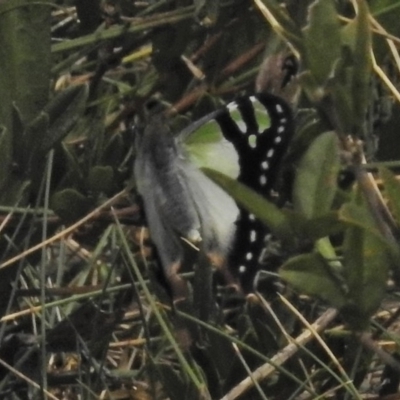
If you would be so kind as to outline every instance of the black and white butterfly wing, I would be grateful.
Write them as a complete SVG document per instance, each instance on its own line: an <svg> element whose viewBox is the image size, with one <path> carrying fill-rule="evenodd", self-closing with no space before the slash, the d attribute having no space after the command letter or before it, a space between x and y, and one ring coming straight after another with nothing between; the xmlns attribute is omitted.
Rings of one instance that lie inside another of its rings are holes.
<svg viewBox="0 0 400 400"><path fill-rule="evenodd" d="M276 182L279 168L294 130L294 125L291 108L285 101L274 95L265 93L239 99L235 102L228 105L225 110L216 115L216 119L225 138L232 143L238 154L240 170L238 180L262 195L269 197ZM241 273L241 282L245 289L250 289L255 275L260 265L260 256L265 246L265 239L269 230L258 220L241 207L239 217L236 223L236 233L232 248L228 255L228 264L232 270Z"/></svg>
<svg viewBox="0 0 400 400"><path fill-rule="evenodd" d="M233 199L203 174L199 168L203 166L214 168L238 180L264 196L269 196L276 180L277 170L293 132L293 121L290 108L282 99L270 94L258 94L251 97L242 98L192 124L176 138L172 136L161 118L155 118L145 131L137 147L138 151L135 167L135 174L139 191L142 196L152 239L157 248L166 276L174 280L183 258L182 238L198 243L205 252L222 266L227 260L230 267L244 275L250 271L250 282L258 268L260 255L265 245L266 228L244 209L238 208Z"/></svg>
<svg viewBox="0 0 400 400"><path fill-rule="evenodd" d="M293 132L293 121L291 109L284 100L271 94L261 94L241 98L226 107L226 112L221 112L216 116L216 120L219 124L224 137L233 144L238 154L240 169L238 180L263 195L268 196L276 181L278 166L282 159Z"/></svg>
<svg viewBox="0 0 400 400"><path fill-rule="evenodd" d="M181 282L177 274L183 258L182 238L201 245L202 249L207 253L212 253L221 257L225 256L234 237L235 223L239 214L238 208L233 200L220 188L209 179L190 161L185 150L180 144L180 140L175 140L161 118L155 118L147 128L137 144L137 155L135 163L135 176L139 192L142 197L151 237L157 249L166 277L172 285L175 298L184 296Z"/></svg>

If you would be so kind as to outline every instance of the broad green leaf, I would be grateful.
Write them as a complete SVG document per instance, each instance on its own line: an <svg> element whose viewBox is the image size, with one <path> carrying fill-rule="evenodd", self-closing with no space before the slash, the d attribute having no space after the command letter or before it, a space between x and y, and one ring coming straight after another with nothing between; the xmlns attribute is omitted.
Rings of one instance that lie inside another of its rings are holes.
<svg viewBox="0 0 400 400"><path fill-rule="evenodd" d="M349 292L350 297L354 296L354 299L356 299L358 292L361 296L363 281L363 268L364 270L363 259L365 230L361 229L362 228L352 226L347 229L345 234L343 255L344 275Z"/></svg>
<svg viewBox="0 0 400 400"><path fill-rule="evenodd" d="M343 231L346 226L343 222L339 220L339 215L337 211L332 211L323 215L304 221L304 223L301 230L303 235L313 241L324 237L337 234Z"/></svg>
<svg viewBox="0 0 400 400"><path fill-rule="evenodd" d="M21 140L16 144L18 138L14 139L14 135L21 137L22 133L20 129L24 122L30 121L38 115L48 100L50 85L50 72L51 58L50 49L51 33L49 28L51 7L52 3L47 1L35 2L28 0L9 0L0 2L0 63L1 67L0 80L0 125L5 127L1 139L2 172L0 176L0 191L8 190L9 183L12 179L16 187L21 188L26 187L23 177L20 183L15 182L15 176L8 175L12 169L13 156L15 155L15 146L22 146ZM19 111L19 122L15 118L15 114L13 110L16 106ZM21 192L18 188L15 193Z"/></svg>
<svg viewBox="0 0 400 400"><path fill-rule="evenodd" d="M326 90L330 95L329 101L324 104L326 114L327 113L335 113L339 116L334 121L335 127L341 132L352 132L354 119L353 112L353 97L350 89L351 85L351 81L347 74L343 77L337 75L344 71L338 71L342 68L346 69L346 72L351 71L352 67L348 68L340 63L335 72L335 76L327 83Z"/></svg>
<svg viewBox="0 0 400 400"><path fill-rule="evenodd" d="M379 174L383 181L384 185L385 193L389 201L389 205L396 219L398 225L400 225L400 184L397 180L394 174L386 168L382 167L379 170Z"/></svg>
<svg viewBox="0 0 400 400"><path fill-rule="evenodd" d="M371 51L372 46L371 39L371 31L369 17L369 12L367 4L365 0L357 1L358 7L358 13L355 19L351 22L355 24L356 33L353 54L353 66L352 70L353 74L352 79L351 93L353 98L353 114L354 124L357 129L357 133L362 133L366 114L369 103L369 92L372 68Z"/></svg>
<svg viewBox="0 0 400 400"><path fill-rule="evenodd" d="M339 260L337 253L330 240L327 236L316 241L315 245L315 249L328 263L331 269L337 273L341 273L343 268L341 260Z"/></svg>
<svg viewBox="0 0 400 400"><path fill-rule="evenodd" d="M374 235L381 240L384 241L384 239L380 232L377 228L375 223L369 211L364 206L358 205L352 202L344 204L339 210L339 219L344 222L353 226L361 228Z"/></svg>
<svg viewBox="0 0 400 400"><path fill-rule="evenodd" d="M396 268L400 268L400 257L399 246L393 243L384 236L378 228L376 223L371 214L365 205L359 205L354 203L345 203L339 210L339 219L349 225L363 229L369 234L374 236L378 240L379 240L389 253L390 255L392 266Z"/></svg>
<svg viewBox="0 0 400 400"><path fill-rule="evenodd" d="M386 287L389 269L392 263L387 248L378 238L373 235L366 233L364 241L364 251L363 292L364 294L361 305L362 311L367 315L371 316L376 311L380 304L386 291Z"/></svg>
<svg viewBox="0 0 400 400"><path fill-rule="evenodd" d="M343 309L344 316L351 327L355 330L363 330L369 325L369 319L379 306L385 293L389 267L392 263L388 248L378 237L360 228L354 227L350 227L346 233L343 257L344 271L344 275L348 289L347 300L345 307Z"/></svg>
<svg viewBox="0 0 400 400"><path fill-rule="evenodd" d="M1 63L0 86L0 96L2 100L0 106L0 121L10 129L11 108L13 103L17 105L25 121L30 121L39 113L47 102L50 85L50 76L51 56L50 52L51 34L49 27L51 23L50 16L52 3L49 1L33 2L29 0L10 0L0 3L0 57Z"/></svg>
<svg viewBox="0 0 400 400"><path fill-rule="evenodd" d="M309 295L318 297L326 301L336 308L341 308L345 303L346 298L340 282L338 278L325 260L319 254L308 254L297 256L292 258L283 265L279 272L280 276L291 285L298 290Z"/></svg>
<svg viewBox="0 0 400 400"><path fill-rule="evenodd" d="M335 8L333 0L317 0L311 5L309 15L309 24L304 30L305 62L305 69L310 70L316 81L322 86L331 74L334 66L341 54L340 27L338 17Z"/></svg>
<svg viewBox="0 0 400 400"><path fill-rule="evenodd" d="M206 168L202 171L220 186L240 204L259 219L267 226L270 228L273 233L280 237L291 237L293 233L287 216L277 206L244 185L232 179L227 176L216 171Z"/></svg>
<svg viewBox="0 0 400 400"><path fill-rule="evenodd" d="M95 166L90 170L88 178L88 186L89 190L98 193L102 192L107 194L112 192L112 190L114 187L114 172L112 166Z"/></svg>
<svg viewBox="0 0 400 400"><path fill-rule="evenodd" d="M68 188L54 194L51 199L51 207L54 211L57 214L64 220L67 222L71 222L76 220L85 215L88 211L90 207L90 201L83 195L77 191L73 189Z"/></svg>
<svg viewBox="0 0 400 400"><path fill-rule="evenodd" d="M339 154L336 134L333 132L326 132L315 139L301 160L298 166L293 191L293 200L295 210L299 212L307 218L322 216L330 210L337 188L337 175L339 168Z"/></svg>

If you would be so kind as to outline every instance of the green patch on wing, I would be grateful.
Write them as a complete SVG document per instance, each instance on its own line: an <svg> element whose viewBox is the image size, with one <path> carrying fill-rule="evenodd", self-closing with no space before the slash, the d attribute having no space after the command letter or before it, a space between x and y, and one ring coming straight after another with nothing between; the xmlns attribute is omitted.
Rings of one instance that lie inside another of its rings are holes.
<svg viewBox="0 0 400 400"><path fill-rule="evenodd" d="M255 115L257 121L258 123L260 133L261 132L270 127L271 125L270 117L264 105L258 101L254 101L253 103Z"/></svg>
<svg viewBox="0 0 400 400"><path fill-rule="evenodd" d="M187 151L192 162L200 168L207 168L215 170L224 174L233 179L237 178L239 174L239 157L233 145L223 137L219 124L213 119L211 119L189 134L184 139L183 144ZM265 106L256 99L253 102L255 116L258 126L258 131L262 132L271 126L270 118ZM246 130L246 125L240 112L237 107L230 107L228 104L227 108L232 119L244 133ZM257 143L257 138L256 134L251 134L248 138L250 147L254 148Z"/></svg>
<svg viewBox="0 0 400 400"><path fill-rule="evenodd" d="M239 175L239 168L238 155L233 145L223 137L222 133L218 124L215 120L211 120L200 127L194 132L187 137L183 144L186 149L190 159L190 161L200 168L207 168L215 170L225 174L234 179Z"/></svg>

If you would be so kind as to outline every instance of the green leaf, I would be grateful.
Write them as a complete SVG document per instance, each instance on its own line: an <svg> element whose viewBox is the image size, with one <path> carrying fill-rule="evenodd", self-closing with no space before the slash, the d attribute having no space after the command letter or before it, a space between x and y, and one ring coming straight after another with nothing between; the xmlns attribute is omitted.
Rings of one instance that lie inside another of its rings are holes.
<svg viewBox="0 0 400 400"><path fill-rule="evenodd" d="M382 167L379 170L379 174L383 181L384 185L385 193L389 201L389 205L396 219L398 226L400 223L400 184L397 180L394 174L386 168Z"/></svg>
<svg viewBox="0 0 400 400"><path fill-rule="evenodd" d="M339 154L336 134L333 132L326 132L315 139L301 160L298 167L294 184L293 195L294 208L307 218L311 218L320 216L326 213L330 210L337 188L337 175L340 165Z"/></svg>
<svg viewBox="0 0 400 400"><path fill-rule="evenodd" d="M339 219L344 222L353 226L361 228L374 235L381 240L385 242L385 241L379 230L378 230L374 221L370 213L365 206L358 205L352 202L350 203L345 203L339 210Z"/></svg>
<svg viewBox="0 0 400 400"><path fill-rule="evenodd" d="M399 246L386 239L385 237L378 228L376 223L368 209L366 204L356 204L353 202L344 204L339 210L339 219L347 224L351 225L354 227L361 228L381 242L384 248L389 252L391 265L399 270L400 266L400 257Z"/></svg>
<svg viewBox="0 0 400 400"><path fill-rule="evenodd" d="M322 86L331 74L334 66L341 54L340 27L333 0L318 0L311 5L309 13L309 24L304 30L305 62L305 69L310 70L316 81Z"/></svg>
<svg viewBox="0 0 400 400"><path fill-rule="evenodd" d="M346 232L343 257L344 271L344 275L348 289L347 300L346 304L343 310L344 315L352 329L357 330L363 330L368 326L371 315L376 311L380 304L385 293L389 267L392 263L388 248L378 237L361 228L351 227Z"/></svg>
<svg viewBox="0 0 400 400"><path fill-rule="evenodd" d="M356 17L349 25L354 25L355 36L354 34L352 51L353 55L352 60L352 84L350 90L352 96L353 114L353 122L356 129L356 133L362 133L366 114L369 103L369 90L370 86L372 65L371 52L372 47L371 32L368 7L365 0L357 1L358 7L358 13ZM348 28L351 30L351 26Z"/></svg>
<svg viewBox="0 0 400 400"><path fill-rule="evenodd" d="M365 230L357 227L349 227L346 231L344 242L344 249L343 253L344 261L343 260L344 268L344 275L350 293L350 297L357 297L357 292L362 291L363 265L363 246Z"/></svg>
<svg viewBox="0 0 400 400"><path fill-rule="evenodd" d="M345 295L339 280L335 275L334 271L330 268L327 262L318 254L307 254L294 257L285 263L280 269L279 274L282 278L295 288L300 291L309 295L318 297L328 302L336 308L340 308L344 305L346 300Z"/></svg>
<svg viewBox="0 0 400 400"><path fill-rule="evenodd" d="M111 193L114 186L114 172L112 166L96 166L90 169L88 180L88 184L89 190L98 193L107 193L105 194Z"/></svg>
<svg viewBox="0 0 400 400"><path fill-rule="evenodd" d="M220 186L240 204L264 223L265 225L269 227L274 234L280 237L291 237L293 233L288 219L284 212L275 205L244 185L232 179L225 175L213 170L205 168L203 172Z"/></svg>
<svg viewBox="0 0 400 400"><path fill-rule="evenodd" d="M350 90L351 84L351 80L348 75L352 71L352 67L350 67L339 65L335 73L334 78L329 81L327 87L327 92L331 94L331 101L325 105L325 113L335 113L339 116L332 121L340 132L353 132L354 123L353 106L353 97ZM347 73L344 77L338 76L338 74L340 75L340 68L345 68Z"/></svg>
<svg viewBox="0 0 400 400"><path fill-rule="evenodd" d="M364 254L363 289L363 298L360 307L364 314L371 316L378 308L385 294L389 268L392 264L391 259L386 246L378 238L373 235L366 233L364 241Z"/></svg>
<svg viewBox="0 0 400 400"><path fill-rule="evenodd" d="M51 42L50 21L51 1L33 2L29 0L9 0L0 4L0 57L1 63L0 86L0 95L2 100L0 106L0 121L10 129L11 107L15 103L26 121L32 120L42 109L47 102L50 85L50 73L51 59L50 46Z"/></svg>
<svg viewBox="0 0 400 400"><path fill-rule="evenodd" d="M50 74L51 56L50 51L51 33L49 27L51 23L51 2L44 1L34 2L27 0L10 0L0 2L0 62L1 66L0 81L0 125L6 127L0 140L2 169L3 171L0 177L0 191L8 190L7 186L10 179L16 179L8 175L12 168L13 157L15 156L14 146L23 146L22 142L17 140L23 134L20 130L24 122L30 121L38 115L48 100L50 85ZM20 122L16 120L14 110L15 106L19 111ZM25 177L16 186L24 186ZM14 140L14 135L18 136Z"/></svg>
<svg viewBox="0 0 400 400"><path fill-rule="evenodd" d="M301 228L301 230L303 237L306 237L313 241L324 237L334 235L339 233L343 231L347 226L341 221L340 221L338 212L332 211L323 215L305 221Z"/></svg>
<svg viewBox="0 0 400 400"><path fill-rule="evenodd" d="M51 207L54 211L57 214L64 220L67 222L72 222L78 219L86 214L89 210L91 202L83 195L77 191L70 188L68 188L54 194L51 199Z"/></svg>

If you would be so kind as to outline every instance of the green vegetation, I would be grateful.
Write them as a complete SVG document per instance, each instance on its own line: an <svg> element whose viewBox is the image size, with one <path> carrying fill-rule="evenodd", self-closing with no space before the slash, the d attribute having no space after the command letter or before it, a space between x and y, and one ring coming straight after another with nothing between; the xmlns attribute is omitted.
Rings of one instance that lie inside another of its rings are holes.
<svg viewBox="0 0 400 400"><path fill-rule="evenodd" d="M398 73L399 69L400 1L388 0L234 0L64 1L0 0L0 258L0 398L9 399L252 399L353 399L397 393L400 370L397 327L399 314L400 256L400 184L395 175L400 165ZM255 87L282 95L296 110L296 132L281 172L286 202L280 207L221 173L207 168L203 171L272 230L276 249L266 256L265 272L258 275L256 290L245 297L220 282L214 286L190 264L182 273L191 288L192 300L175 305L159 277L134 182L135 136L147 121L149 101L161 106L177 130L237 96L254 92ZM291 54L299 61L299 73L282 89L281 63ZM353 179L343 179L350 170Z"/></svg>

